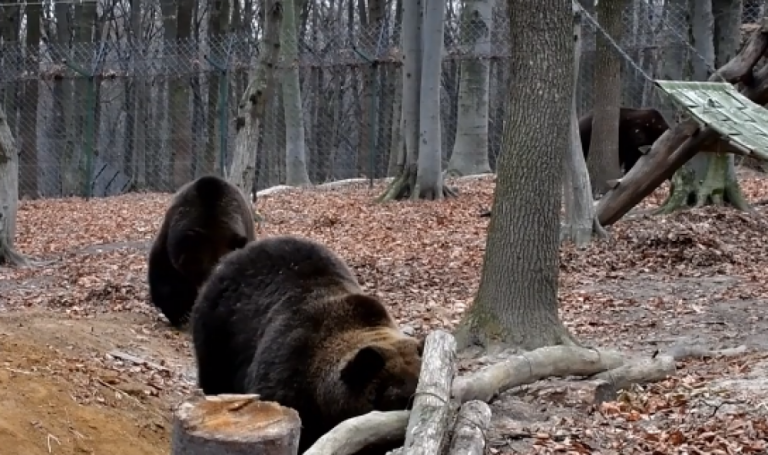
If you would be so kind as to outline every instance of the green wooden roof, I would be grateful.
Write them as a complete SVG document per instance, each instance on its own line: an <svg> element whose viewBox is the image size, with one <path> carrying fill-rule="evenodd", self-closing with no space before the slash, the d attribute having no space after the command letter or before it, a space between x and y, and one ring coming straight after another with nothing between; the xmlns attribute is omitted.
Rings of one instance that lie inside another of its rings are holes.
<svg viewBox="0 0 768 455"><path fill-rule="evenodd" d="M753 154L764 160L768 160L768 110L745 97L730 83L710 82L672 81L656 80L657 87L683 108L700 123L713 129L732 145L748 154Z"/></svg>

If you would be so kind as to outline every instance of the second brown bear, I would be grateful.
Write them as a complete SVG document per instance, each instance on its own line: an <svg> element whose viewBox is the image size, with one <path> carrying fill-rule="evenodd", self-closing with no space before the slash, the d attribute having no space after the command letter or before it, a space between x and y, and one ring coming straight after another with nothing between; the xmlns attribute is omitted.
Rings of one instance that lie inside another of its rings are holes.
<svg viewBox="0 0 768 455"><path fill-rule="evenodd" d="M356 278L343 260L323 245L301 237L277 236L256 241L224 257L201 290L192 314L192 333L200 387L206 395L229 393L256 393L264 400L274 401L298 411L302 422L299 452L303 453L321 436L344 420L376 410L383 411L408 409L415 392L420 372L423 342L402 333L384 305L374 297L364 294Z"/></svg>

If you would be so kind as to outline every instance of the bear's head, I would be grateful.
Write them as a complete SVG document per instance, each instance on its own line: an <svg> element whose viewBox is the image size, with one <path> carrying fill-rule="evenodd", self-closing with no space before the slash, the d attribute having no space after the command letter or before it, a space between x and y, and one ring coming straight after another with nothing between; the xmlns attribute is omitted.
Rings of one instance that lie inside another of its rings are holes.
<svg viewBox="0 0 768 455"><path fill-rule="evenodd" d="M347 360L341 369L341 380L356 399L358 408L356 413L366 413L374 410L383 411L404 410L410 408L420 374L424 341L402 334L397 328L382 328L376 333L366 332L361 337L360 347Z"/></svg>

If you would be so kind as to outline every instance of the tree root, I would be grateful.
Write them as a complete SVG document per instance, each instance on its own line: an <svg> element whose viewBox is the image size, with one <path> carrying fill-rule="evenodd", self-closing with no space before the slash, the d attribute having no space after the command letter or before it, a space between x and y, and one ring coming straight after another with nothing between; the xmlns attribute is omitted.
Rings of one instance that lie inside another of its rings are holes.
<svg viewBox="0 0 768 455"><path fill-rule="evenodd" d="M385 202L409 199L420 200L436 200L446 198L458 197L458 189L445 184L441 185L442 189L442 193L438 193L432 189L419 189L417 185L417 172L415 166L405 167L398 177L391 182L383 194L376 199L377 202Z"/></svg>
<svg viewBox="0 0 768 455"><path fill-rule="evenodd" d="M666 354L628 362L620 353L573 346L544 347L508 359L465 376L455 377L456 344L452 335L437 330L427 337L420 380L412 411L374 412L342 422L316 442L305 455L350 455L369 446L406 440L404 447L389 453L437 453L437 448L450 444L449 454L482 454L485 444L484 435L491 418L490 408L485 404L495 396L513 387L525 385L552 376L564 377L575 376L586 377L583 383L594 391L593 404L615 400L619 390L638 384L648 383L661 380L675 372L675 361L692 356L738 355L746 352L745 346L719 351L713 351L693 346L674 347ZM447 441L448 427L462 402L454 425L452 441Z"/></svg>

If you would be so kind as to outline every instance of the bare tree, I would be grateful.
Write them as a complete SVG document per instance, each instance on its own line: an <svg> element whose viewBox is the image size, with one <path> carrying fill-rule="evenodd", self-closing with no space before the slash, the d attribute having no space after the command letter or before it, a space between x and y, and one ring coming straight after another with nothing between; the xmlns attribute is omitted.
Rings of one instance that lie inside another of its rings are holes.
<svg viewBox="0 0 768 455"><path fill-rule="evenodd" d="M581 9L576 0L573 0L574 24L573 28L574 42L574 68L573 81L574 85L570 124L570 146L564 162L563 196L565 208L564 224L561 228L561 241L571 241L578 247L585 246L591 242L593 235L601 238L607 236L607 232L600 226L593 203L590 179L583 153L579 132L577 109L577 94L575 88L578 84L582 36L581 31Z"/></svg>
<svg viewBox="0 0 768 455"><path fill-rule="evenodd" d="M725 150L722 142L718 141L713 148L702 150L673 175L670 196L660 209L660 213L667 213L682 208L696 206L729 204L740 210L750 210L749 205L742 193L735 173L734 156ZM695 50L690 57L693 80L706 80L714 68L722 66L736 55L740 40L740 24L742 13L742 2L738 0L704 0L689 2L690 12L690 32Z"/></svg>
<svg viewBox="0 0 768 455"><path fill-rule="evenodd" d="M457 176L479 174L491 172L488 155L489 85L493 0L465 0L461 16L461 36L470 54L470 58L463 60L461 64L461 78L459 87L456 135L452 154L447 169L447 175Z"/></svg>
<svg viewBox="0 0 768 455"><path fill-rule="evenodd" d="M440 86L443 40L443 28L445 8L445 0L412 0L403 2L403 115L406 155L398 176L379 199L383 201L401 199L409 197L413 199L441 199L445 196L455 196L454 192L443 184L441 165L442 161L440 126Z"/></svg>
<svg viewBox="0 0 768 455"><path fill-rule="evenodd" d="M281 85L284 104L286 153L285 157L286 175L286 185L301 186L310 184L307 167L304 121L301 92L299 80L298 57L298 39L295 1L289 0L284 3L284 15L281 27L281 38L284 60L288 65Z"/></svg>
<svg viewBox="0 0 768 455"><path fill-rule="evenodd" d="M573 24L571 3L560 0L508 0L511 40L515 43L511 51L508 103L508 116L504 126L503 148L497 167L497 180L480 285L474 304L464 317L456 333L459 348L475 345L487 347L496 343L530 349L544 346L576 343L558 317L559 227L563 158L564 152L569 145L573 91ZM519 89L547 80L546 90L526 90L523 96Z"/></svg>
<svg viewBox="0 0 768 455"><path fill-rule="evenodd" d="M260 44L261 51L257 68L251 76L247 87L238 106L238 116L236 122L237 135L235 141L235 152L227 179L245 194L249 194L254 185L255 169L259 131L264 119L266 104L275 88L275 80L276 66L280 53L280 29L283 18L283 0L265 0L263 37Z"/></svg>
<svg viewBox="0 0 768 455"><path fill-rule="evenodd" d="M592 133L587 164L595 196L600 197L609 190L608 181L621 177L618 149L619 141L619 116L621 100L621 57L602 33L598 33L594 74L594 93L599 93L594 102ZM608 0L598 2L596 7L598 19L612 39L619 41L623 32L622 15L628 0Z"/></svg>

